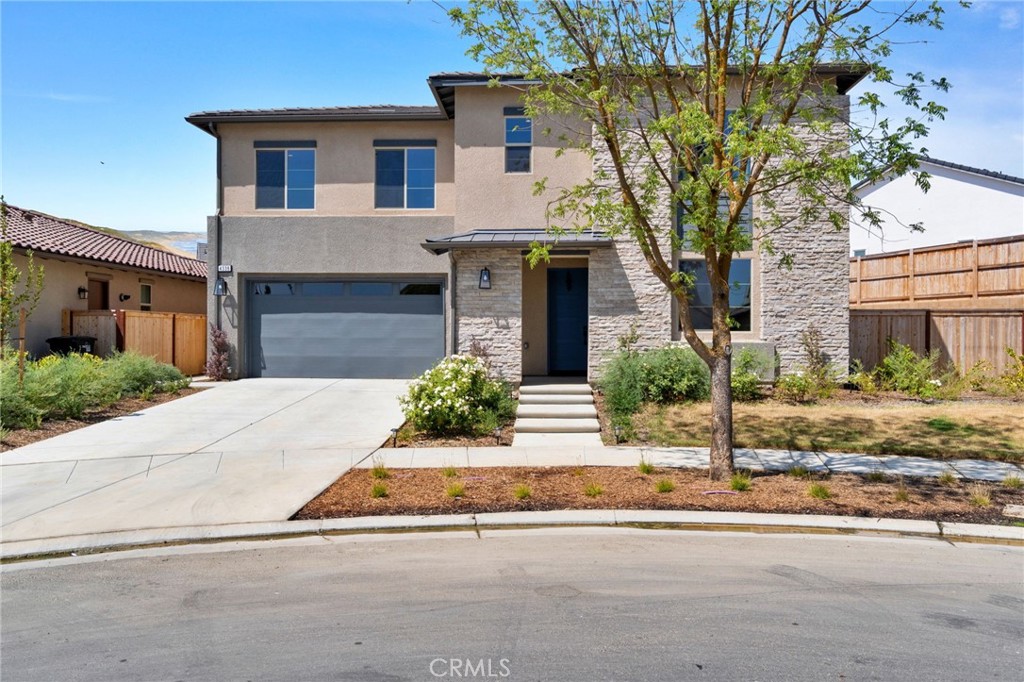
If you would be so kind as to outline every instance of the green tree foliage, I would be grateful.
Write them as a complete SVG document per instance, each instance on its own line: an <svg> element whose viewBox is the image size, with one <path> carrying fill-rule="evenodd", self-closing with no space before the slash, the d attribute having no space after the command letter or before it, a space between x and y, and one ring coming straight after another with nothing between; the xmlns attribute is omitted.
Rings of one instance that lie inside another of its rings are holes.
<svg viewBox="0 0 1024 682"><path fill-rule="evenodd" d="M36 265L31 251L26 252L27 262L24 272L14 264L13 257L14 252L13 245L7 235L8 224L7 220L8 210L7 205L0 195L0 254L0 354L7 353L9 344L17 333L21 309L25 309L29 316L37 305L43 288L44 268Z"/></svg>
<svg viewBox="0 0 1024 682"><path fill-rule="evenodd" d="M570 121L561 137L562 148L605 154L611 160L578 186L548 188L546 178L537 181L536 192L550 191L549 231L556 234L595 228L634 240L650 269L677 300L683 336L712 372L712 478L727 480L732 471L730 268L735 253L756 247L776 255L785 267L794 257L782 249L781 233L802 228L846 228L850 205L857 205L850 179L874 179L915 170L918 141L946 110L925 96L927 89L948 90L946 79L928 81L920 72L899 77L883 64L895 45L888 37L896 27L941 28L943 9L939 3L872 3L850 0L770 2L648 0L643 2L470 0L468 5L450 9L450 17L472 43L469 51L499 83L501 73L518 76L508 87L521 87L527 113L542 121ZM837 98L837 78L851 79L864 74L921 116L890 122L881 93L864 93L856 104L876 117L867 128L846 123L844 98ZM702 256L711 288L713 330L709 342L697 334L687 306L695 281L676 267L674 254L683 250ZM691 228L680 234L665 216L668 207L679 207ZM743 215L753 200L762 206L752 234L743 228ZM544 247L536 245L530 258L535 262L548 256ZM774 211L781 191L787 194L787 211ZM927 188L927 175L918 173L917 183Z"/></svg>

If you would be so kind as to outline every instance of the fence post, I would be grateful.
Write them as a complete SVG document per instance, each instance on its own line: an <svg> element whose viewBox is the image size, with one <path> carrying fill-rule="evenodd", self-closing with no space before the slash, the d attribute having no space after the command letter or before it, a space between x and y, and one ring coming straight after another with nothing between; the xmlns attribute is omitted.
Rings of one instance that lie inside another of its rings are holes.
<svg viewBox="0 0 1024 682"><path fill-rule="evenodd" d="M73 314L71 310L64 308L62 310L61 331L61 335L66 336L73 334Z"/></svg>
<svg viewBox="0 0 1024 682"><path fill-rule="evenodd" d="M116 341L116 350L121 352L125 351L126 328L126 320L125 311L123 309L112 311L115 319L115 323L116 331L115 335Z"/></svg>
<svg viewBox="0 0 1024 682"><path fill-rule="evenodd" d="M979 296L979 263L978 244L977 240L973 240L972 245L972 270L970 290L973 299L977 299Z"/></svg>
<svg viewBox="0 0 1024 682"><path fill-rule="evenodd" d="M915 300L915 281L916 267L914 250L911 248L908 254L908 291L909 301L912 302Z"/></svg>
<svg viewBox="0 0 1024 682"><path fill-rule="evenodd" d="M24 376L25 354L25 342L27 314L25 309L21 307L19 317L19 331L18 354L18 382L19 386L23 385Z"/></svg>

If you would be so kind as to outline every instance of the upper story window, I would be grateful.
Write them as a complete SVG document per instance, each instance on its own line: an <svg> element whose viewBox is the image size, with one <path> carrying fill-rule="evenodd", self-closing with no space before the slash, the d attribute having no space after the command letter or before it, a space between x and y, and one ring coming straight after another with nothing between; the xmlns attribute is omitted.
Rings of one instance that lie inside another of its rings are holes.
<svg viewBox="0 0 1024 682"><path fill-rule="evenodd" d="M277 142L256 141L256 209L313 209L315 197L315 141Z"/></svg>
<svg viewBox="0 0 1024 682"><path fill-rule="evenodd" d="M140 310L145 311L150 311L152 308L152 283L140 283Z"/></svg>
<svg viewBox="0 0 1024 682"><path fill-rule="evenodd" d="M524 115L524 110L520 107L506 107L504 111L505 137L505 173L531 173L532 141L532 120Z"/></svg>
<svg viewBox="0 0 1024 682"><path fill-rule="evenodd" d="M435 209L436 160L436 140L375 140L375 208L422 209Z"/></svg>

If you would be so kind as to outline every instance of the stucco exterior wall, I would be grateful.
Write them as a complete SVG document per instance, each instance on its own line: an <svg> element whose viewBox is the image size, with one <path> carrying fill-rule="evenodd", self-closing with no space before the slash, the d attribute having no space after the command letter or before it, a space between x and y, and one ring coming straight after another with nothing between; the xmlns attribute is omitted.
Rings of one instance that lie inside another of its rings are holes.
<svg viewBox="0 0 1024 682"><path fill-rule="evenodd" d="M510 381L519 382L522 375L522 310L523 294L522 257L520 249L488 249L484 250L465 250L457 253L456 258L457 353L469 353L474 341L479 342L487 352L494 372ZM479 289L479 270L485 267L490 271L492 288L488 290Z"/></svg>
<svg viewBox="0 0 1024 682"><path fill-rule="evenodd" d="M246 370L237 360L244 355L246 316L244 282L248 279L263 277L333 277L341 279L362 275L399 279L404 275L430 276L447 283L450 266L447 256L436 256L419 246L424 239L453 233L453 218L448 216L326 217L325 216L288 216L278 217L254 216L249 217L229 216L220 219L220 237L218 241L218 219L212 216L208 221L208 254L210 269L208 315L211 322L217 323L219 310L221 328L226 331L233 350L243 354L231 358L232 373L237 377ZM221 274L229 287L225 297L213 297L213 284L217 276L217 264L231 265L233 272ZM450 300L445 310L450 320Z"/></svg>
<svg viewBox="0 0 1024 682"><path fill-rule="evenodd" d="M866 205L880 210L882 221L880 229L866 226L856 210L851 216L850 251L864 250L866 255L952 243L964 240L985 239L1024 234L1024 185L923 162L920 169L929 172L931 187L927 194L915 186L913 177L908 175L861 188L857 193ZM905 226L921 222L925 232L912 232Z"/></svg>
<svg viewBox="0 0 1024 682"><path fill-rule="evenodd" d="M152 312L165 312L204 313L206 309L206 283L199 281L171 277L144 270L125 270L91 264L65 261L35 253L34 262L44 267L44 288L38 306L27 321L26 350L36 358L50 353L45 339L62 334L62 313L64 309L84 311L88 309L88 301L79 299L77 291L79 287L88 287L89 278L107 280L109 289L109 306L113 309L140 310L140 284L149 283L152 287ZM16 266L24 272L27 259L16 252L13 259ZM126 302L118 300L121 293L131 296Z"/></svg>
<svg viewBox="0 0 1024 682"><path fill-rule="evenodd" d="M779 266L779 255L762 254L759 284L762 290L760 312L763 339L775 344L781 373L794 371L806 360L801 344L801 334L813 326L822 334L822 348L837 370L846 373L849 362L849 260L849 223L838 231L827 219L827 215L821 215L817 222L802 229L791 227L772 235L776 254L790 253L793 258L792 270ZM802 202L792 187L786 187L773 195L779 215L795 219L801 212ZM805 127L800 135L810 149L819 149L826 145L835 145L840 149L845 138L845 125L838 123L832 127L832 137L814 135ZM843 123L847 120L849 112L849 97L836 97ZM849 215L849 206L833 198L828 205L829 209Z"/></svg>
<svg viewBox="0 0 1024 682"><path fill-rule="evenodd" d="M452 216L455 212L455 183L453 123L442 121L402 121L244 124L221 124L218 129L221 137L222 177L224 192L223 214L231 216L377 216L386 217L400 215L433 216ZM374 204L375 165L374 139L436 139L435 209L427 210L375 209ZM256 140L286 141L291 140L316 140L315 193L314 210L255 209L255 150L253 145Z"/></svg>
<svg viewBox="0 0 1024 682"><path fill-rule="evenodd" d="M558 158L555 154L562 144L559 139L559 134L578 134L578 127L561 121L540 119L533 122L533 149L531 173L505 174L504 169L504 107L521 106L519 90L510 87L494 88L472 86L456 88L455 149L455 175L458 184L455 215L457 232L465 232L477 229L542 229L547 225L546 210L558 187L571 187L586 180L590 176L591 162L586 153L570 150ZM545 178L549 189L537 197L533 195L534 183ZM543 135L544 128L551 128L551 135Z"/></svg>

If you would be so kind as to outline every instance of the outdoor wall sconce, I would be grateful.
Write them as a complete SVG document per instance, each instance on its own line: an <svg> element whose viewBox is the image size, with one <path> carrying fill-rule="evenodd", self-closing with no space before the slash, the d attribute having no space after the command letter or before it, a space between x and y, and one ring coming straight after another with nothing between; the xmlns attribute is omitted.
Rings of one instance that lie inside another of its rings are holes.
<svg viewBox="0 0 1024 682"><path fill-rule="evenodd" d="M132 295L123 293L119 295L119 300L120 302L124 302L130 299Z"/></svg>
<svg viewBox="0 0 1024 682"><path fill-rule="evenodd" d="M227 291L226 281L222 277L218 277L215 282L215 284L213 292L214 296L218 296L218 297L226 295Z"/></svg>
<svg viewBox="0 0 1024 682"><path fill-rule="evenodd" d="M77 290L78 299L82 300L86 300L88 297L88 288L80 286Z"/></svg>
<svg viewBox="0 0 1024 682"><path fill-rule="evenodd" d="M485 267L480 270L479 281L479 289L491 289L491 278L490 274L489 269Z"/></svg>

